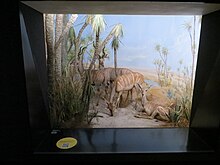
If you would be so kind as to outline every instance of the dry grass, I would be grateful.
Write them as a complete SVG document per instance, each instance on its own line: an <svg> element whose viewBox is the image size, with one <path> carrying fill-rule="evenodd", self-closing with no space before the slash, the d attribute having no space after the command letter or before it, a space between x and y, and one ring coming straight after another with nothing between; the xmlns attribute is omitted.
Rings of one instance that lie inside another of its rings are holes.
<svg viewBox="0 0 220 165"><path fill-rule="evenodd" d="M80 79L74 79L70 77L63 76L55 81L53 84L53 89L50 93L49 97L50 101L50 114L52 127L56 128L65 127L63 128L68 128L75 124L78 124L86 121L87 114L89 101L91 96L88 91L90 90L88 86L90 86L89 85L88 81L87 83L85 77L81 77Z"/></svg>

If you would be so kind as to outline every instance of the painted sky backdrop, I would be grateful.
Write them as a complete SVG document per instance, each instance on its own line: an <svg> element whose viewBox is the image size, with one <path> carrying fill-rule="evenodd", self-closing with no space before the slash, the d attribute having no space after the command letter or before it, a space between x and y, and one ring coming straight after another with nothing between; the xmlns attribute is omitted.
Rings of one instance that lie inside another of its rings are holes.
<svg viewBox="0 0 220 165"><path fill-rule="evenodd" d="M166 47L169 51L168 56L168 64L171 68L172 71L176 71L179 66L179 61L183 59L183 65L188 67L192 65L191 44L189 34L184 24L189 22L193 22L193 16L161 15L103 15L106 22L106 27L105 31L100 35L103 40L111 30L116 23L120 23L123 25L123 29L124 35L121 39L121 43L118 51L118 67L123 67L144 69L145 68L150 69L154 69L155 67L153 63L156 58L159 59L159 54L155 49L155 45L159 43L162 47ZM111 48L111 42L109 42L107 47L109 48L110 52L110 58L105 60L105 67L109 66L113 67L113 51ZM82 25L81 23L85 20L85 15L79 15L77 21L73 24L77 32ZM198 49L200 32L201 22L197 21L196 24L196 45ZM85 30L84 35L92 33L91 26Z"/></svg>

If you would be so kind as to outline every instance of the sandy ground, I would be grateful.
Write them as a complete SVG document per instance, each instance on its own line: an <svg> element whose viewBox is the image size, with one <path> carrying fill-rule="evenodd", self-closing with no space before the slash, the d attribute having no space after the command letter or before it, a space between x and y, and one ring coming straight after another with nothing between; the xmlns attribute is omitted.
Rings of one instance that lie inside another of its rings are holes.
<svg viewBox="0 0 220 165"><path fill-rule="evenodd" d="M97 116L98 117L93 118L93 119L90 125L93 128L141 128L145 127L143 128L149 127L147 128L164 127L169 127L169 124L165 122L155 119L148 119L138 118L134 116L138 113L138 109L141 109L139 103L137 106L136 111L135 108L134 103L128 104L130 105L125 108L119 108L114 112L114 116L110 116L110 112L107 108L106 110L106 105L104 101L102 100L100 100L100 102L99 106L93 106L95 107L95 111L98 111ZM92 112L93 110L89 111Z"/></svg>

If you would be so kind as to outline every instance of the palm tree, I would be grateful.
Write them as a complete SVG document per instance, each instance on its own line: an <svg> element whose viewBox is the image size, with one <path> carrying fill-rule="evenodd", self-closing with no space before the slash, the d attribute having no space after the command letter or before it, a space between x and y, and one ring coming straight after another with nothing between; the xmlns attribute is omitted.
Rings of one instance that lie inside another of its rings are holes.
<svg viewBox="0 0 220 165"><path fill-rule="evenodd" d="M118 48L119 46L119 42L120 41L119 38L122 37L123 37L123 28L122 24L117 24L117 26L116 24L112 30L105 39L102 43L100 47L100 49L103 49L108 42L112 37L116 39L114 40L118 40L118 41L115 42L118 42ZM116 44L115 46L117 46ZM117 58L116 59L117 61Z"/></svg>
<svg viewBox="0 0 220 165"><path fill-rule="evenodd" d="M114 52L114 64L115 70L116 72L117 64L117 51L119 48L120 36L122 39L123 35L123 31L122 24L118 24L117 26L116 24L115 34L112 41L111 47L113 48Z"/></svg>
<svg viewBox="0 0 220 165"><path fill-rule="evenodd" d="M83 92L81 98L82 96L82 102L84 106L83 105L82 111L86 114L88 113L90 100L91 96L92 89L90 84L91 80L91 70L94 65L95 62L97 58L99 51L98 53L99 43L100 34L105 28L105 23L104 19L102 15L93 15L95 16L91 17L91 20L89 20L92 26L93 32L94 32L96 37L94 46L95 48L94 57L93 55L92 62L90 64L88 72L85 72L85 80L83 84Z"/></svg>
<svg viewBox="0 0 220 165"><path fill-rule="evenodd" d="M100 46L100 33L105 30L105 26L106 24L103 16L101 15L94 15L94 16L91 22L93 32L94 32L96 37L95 39L94 50L95 48L94 55L90 64L89 69L90 71L94 66L95 62L99 55L101 51Z"/></svg>
<svg viewBox="0 0 220 165"><path fill-rule="evenodd" d="M123 37L123 29L122 24L118 24L114 26L114 27L105 39L100 46L100 50L102 50L102 49L108 42L112 37Z"/></svg>
<svg viewBox="0 0 220 165"><path fill-rule="evenodd" d="M98 48L96 43L95 46L95 51L94 56L91 63L89 68L91 69L93 67L96 60L105 46L111 39L113 37L122 37L123 35L122 24L118 24L116 25L115 25L111 31L103 41L103 42L98 44ZM99 42L99 39L98 40Z"/></svg>
<svg viewBox="0 0 220 165"><path fill-rule="evenodd" d="M117 71L116 73L117 63L117 51L119 48L119 44L120 40L119 42L119 37L113 37L113 39L111 45L111 46L114 51L114 62L115 74L117 78Z"/></svg>

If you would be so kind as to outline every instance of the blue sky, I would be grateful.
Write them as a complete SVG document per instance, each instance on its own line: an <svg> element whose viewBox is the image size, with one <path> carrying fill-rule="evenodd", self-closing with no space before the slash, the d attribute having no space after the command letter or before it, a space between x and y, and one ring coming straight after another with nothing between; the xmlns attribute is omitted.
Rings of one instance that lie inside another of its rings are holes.
<svg viewBox="0 0 220 165"><path fill-rule="evenodd" d="M170 16L162 15L164 16L156 15L158 16L150 15L104 15L104 19L106 20L106 27L105 31L101 35L103 40L111 30L115 24L120 23L123 25L124 36L121 40L122 43L119 48L118 53L118 67L127 67L143 69L147 68L150 69L154 69L155 67L153 63L154 60L159 58L158 54L155 50L155 45L159 44L163 47L167 48L169 52L168 57L168 65L171 66L171 70L176 71L179 65L179 61L183 59L183 64L186 66L191 66L192 60L191 49L190 44L190 38L188 33L184 26L184 23L193 21L193 16ZM113 66L113 52L110 45L110 41L107 46L110 51L110 58L105 60L105 66ZM82 22L85 15L79 15L77 20L74 24L76 31L82 26L78 25ZM200 25L197 21L196 26L196 44L198 48L200 29ZM91 33L91 28L87 28L84 35Z"/></svg>

